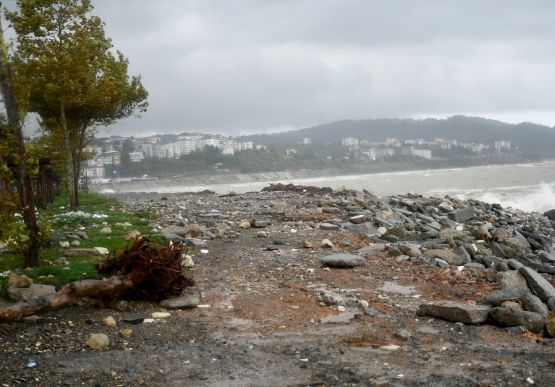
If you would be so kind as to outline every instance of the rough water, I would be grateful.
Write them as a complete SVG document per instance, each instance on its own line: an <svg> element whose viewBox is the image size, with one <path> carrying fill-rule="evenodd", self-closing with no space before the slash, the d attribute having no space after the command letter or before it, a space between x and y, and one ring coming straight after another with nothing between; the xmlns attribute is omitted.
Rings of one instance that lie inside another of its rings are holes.
<svg viewBox="0 0 555 387"><path fill-rule="evenodd" d="M555 208L555 161L526 164L482 166L465 168L457 168L380 173L360 175L351 175L283 180L201 185L165 185L160 181L156 187L137 187L126 191L172 193L190 191L212 190L221 193L235 192L240 193L259 190L271 183L290 183L303 185L326 186L334 188L346 187L359 190L366 189L380 196L411 192L437 196L448 195L460 198L474 198L488 202L500 204L528 211L544 211Z"/></svg>

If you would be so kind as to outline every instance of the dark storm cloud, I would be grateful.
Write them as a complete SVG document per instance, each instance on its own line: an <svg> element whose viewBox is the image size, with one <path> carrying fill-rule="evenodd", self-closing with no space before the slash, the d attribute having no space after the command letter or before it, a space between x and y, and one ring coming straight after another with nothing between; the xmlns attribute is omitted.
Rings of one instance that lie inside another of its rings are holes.
<svg viewBox="0 0 555 387"><path fill-rule="evenodd" d="M514 115L524 111L534 121L534 111L545 113L541 117L551 117L555 95L555 2L503 0L478 1L350 0L160 0L95 0L96 11L106 23L107 33L130 60L132 72L142 74L144 83L150 93L150 110L140 119L128 119L110 128L108 133L122 134L159 132L206 131L232 134L297 127L348 118L401 117L469 112Z"/></svg>

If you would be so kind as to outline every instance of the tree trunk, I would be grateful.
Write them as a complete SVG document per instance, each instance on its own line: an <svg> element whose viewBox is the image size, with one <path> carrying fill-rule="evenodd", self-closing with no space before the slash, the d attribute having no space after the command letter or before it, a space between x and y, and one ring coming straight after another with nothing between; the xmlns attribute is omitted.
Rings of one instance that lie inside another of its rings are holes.
<svg viewBox="0 0 555 387"><path fill-rule="evenodd" d="M24 317L38 314L72 305L78 302L90 300L109 300L118 299L134 288L134 284L131 280L124 276L114 276L100 280L83 280L67 284L57 292L42 298L30 300L26 302L19 302L11 304L0 305L0 321L12 321L19 320Z"/></svg>
<svg viewBox="0 0 555 387"><path fill-rule="evenodd" d="M60 123L62 128L63 134L63 144L65 157L65 161L67 177L67 183L70 201L70 207L71 211L77 211L77 198L76 200L77 193L74 178L74 166L73 153L70 145L69 130L67 124L65 113L65 103L62 97L60 104Z"/></svg>
<svg viewBox="0 0 555 387"><path fill-rule="evenodd" d="M34 267L39 266L40 262L39 258L40 244L38 236L38 227L36 219L34 193L33 194L32 184L28 169L24 139L22 129L22 120L19 118L21 113L18 106L13 85L13 75L9 65L7 51L0 21L0 85L5 104L8 121L8 126L15 132L17 147L17 154L19 158L17 165L18 169L18 186L20 201L20 208L23 214L24 221L29 233L29 243L25 255L25 267Z"/></svg>

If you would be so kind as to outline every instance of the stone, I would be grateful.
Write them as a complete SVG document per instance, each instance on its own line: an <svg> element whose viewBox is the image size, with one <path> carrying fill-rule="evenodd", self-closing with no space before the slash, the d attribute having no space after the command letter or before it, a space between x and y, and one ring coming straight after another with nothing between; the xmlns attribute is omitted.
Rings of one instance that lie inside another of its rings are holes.
<svg viewBox="0 0 555 387"><path fill-rule="evenodd" d="M351 254L341 253L343 254L335 254L324 257L320 261L326 266L338 268L351 268L363 265L365 263L365 259L363 257Z"/></svg>
<svg viewBox="0 0 555 387"><path fill-rule="evenodd" d="M508 271L501 273L501 289L493 291L485 297L485 301L492 305L497 306L507 300L519 300L525 295L530 292L526 279L516 270L514 271Z"/></svg>
<svg viewBox="0 0 555 387"><path fill-rule="evenodd" d="M112 232L112 231L111 227L107 226L102 227L99 231L100 233L105 234L111 234Z"/></svg>
<svg viewBox="0 0 555 387"><path fill-rule="evenodd" d="M185 237L187 234L187 228L174 225L170 225L165 227L160 231L160 233L165 234L172 234L176 235L180 237Z"/></svg>
<svg viewBox="0 0 555 387"><path fill-rule="evenodd" d="M443 202L438 205L438 207L439 209L444 212L450 212L454 211L454 208L447 202Z"/></svg>
<svg viewBox="0 0 555 387"><path fill-rule="evenodd" d="M117 326L117 323L113 316L108 316L102 320L102 324L105 326L109 327L113 327Z"/></svg>
<svg viewBox="0 0 555 387"><path fill-rule="evenodd" d="M107 335L102 333L92 333L86 342L86 345L90 348L94 350L100 350L108 348L110 343L109 339Z"/></svg>
<svg viewBox="0 0 555 387"><path fill-rule="evenodd" d="M421 246L416 244L406 243L401 243L397 246L402 253L407 255L411 257L416 257L420 255L421 255L420 250Z"/></svg>
<svg viewBox="0 0 555 387"><path fill-rule="evenodd" d="M169 309L179 309L196 308L200 302L200 298L196 295L184 295L179 297L166 299L160 302L160 306Z"/></svg>
<svg viewBox="0 0 555 387"><path fill-rule="evenodd" d="M443 260L438 258L434 258L433 263L436 266L440 268L448 269L450 264Z"/></svg>
<svg viewBox="0 0 555 387"><path fill-rule="evenodd" d="M551 209L551 210L544 212L543 215L547 217L549 220L554 221L555 221L555 209Z"/></svg>
<svg viewBox="0 0 555 387"><path fill-rule="evenodd" d="M100 255L107 255L109 254L109 250L107 248L103 247L94 247L94 250Z"/></svg>
<svg viewBox="0 0 555 387"><path fill-rule="evenodd" d="M550 297L555 297L555 290L551 284L541 275L534 270L527 267L523 267L518 270L526 279L529 287L543 302L547 303Z"/></svg>
<svg viewBox="0 0 555 387"><path fill-rule="evenodd" d="M540 333L543 329L545 324L544 317L537 313L508 308L497 307L491 311L490 316L499 326L508 327L521 326L530 331L536 333Z"/></svg>
<svg viewBox="0 0 555 387"><path fill-rule="evenodd" d="M541 315L546 318L549 312L548 307L536 296L532 294L528 293L521 298L520 301L524 309L524 310L537 313Z"/></svg>
<svg viewBox="0 0 555 387"><path fill-rule="evenodd" d="M460 256L464 261L465 259L465 263L470 263L471 261L471 256L463 246L460 246L455 249L455 253Z"/></svg>
<svg viewBox="0 0 555 387"><path fill-rule="evenodd" d="M238 227L243 229L247 229L251 228L251 223L248 221L242 221L239 225Z"/></svg>
<svg viewBox="0 0 555 387"><path fill-rule="evenodd" d="M136 239L142 235L140 231L136 230L132 230L134 231L130 231L125 237L125 240L132 240Z"/></svg>
<svg viewBox="0 0 555 387"><path fill-rule="evenodd" d="M167 312L153 312L151 315L152 318L157 319L163 319L171 317L171 313Z"/></svg>
<svg viewBox="0 0 555 387"><path fill-rule="evenodd" d="M129 324L137 325L138 324L142 324L145 319L144 317L140 316L129 316L125 317L121 320Z"/></svg>
<svg viewBox="0 0 555 387"><path fill-rule="evenodd" d="M482 323L486 320L491 309L489 306L479 305L461 302L449 301L435 301L427 303L421 304L416 314L422 316L431 316L455 322L462 322L466 324L478 324Z"/></svg>
<svg viewBox="0 0 555 387"><path fill-rule="evenodd" d="M546 263L551 264L555 264L555 253L549 253L545 251L539 251L538 254L541 260Z"/></svg>
<svg viewBox="0 0 555 387"><path fill-rule="evenodd" d="M16 275L18 274L11 272L9 278L9 282L8 280L9 286L11 286L17 288L26 288L30 287L33 283L32 279L28 277L25 275Z"/></svg>
<svg viewBox="0 0 555 387"><path fill-rule="evenodd" d="M321 209L323 213L334 214L340 213L342 210L340 208L334 207L325 207Z"/></svg>
<svg viewBox="0 0 555 387"><path fill-rule="evenodd" d="M71 242L71 246L75 246L76 247L80 246L80 242L78 240L74 240Z"/></svg>
<svg viewBox="0 0 555 387"><path fill-rule="evenodd" d="M194 224L191 224L187 225L186 230L186 235L196 238L196 237L200 237L203 236L204 233L200 225L192 223Z"/></svg>
<svg viewBox="0 0 555 387"><path fill-rule="evenodd" d="M379 235L383 235L387 232L387 228L382 226L381 226L377 228L377 232Z"/></svg>
<svg viewBox="0 0 555 387"><path fill-rule="evenodd" d="M449 219L450 219L456 222L461 223L469 220L474 218L475 214L475 211L473 207L467 207L465 208L459 209L455 211L448 214Z"/></svg>
<svg viewBox="0 0 555 387"><path fill-rule="evenodd" d="M519 270L520 268L524 267L524 265L518 261L514 259L509 259L507 262L508 266L513 269L515 270Z"/></svg>
<svg viewBox="0 0 555 387"><path fill-rule="evenodd" d="M438 258L452 265L458 265L456 266L464 265L468 261L463 257L462 257L451 250L435 249L430 249L423 254L429 258Z"/></svg>
<svg viewBox="0 0 555 387"><path fill-rule="evenodd" d="M63 248L68 248L70 247L70 243L67 241L60 241L59 244L60 247Z"/></svg>
<svg viewBox="0 0 555 387"><path fill-rule="evenodd" d="M188 246L195 247L204 247L206 246L206 242L204 240L196 238L190 238L186 240Z"/></svg>
<svg viewBox="0 0 555 387"><path fill-rule="evenodd" d="M366 216L364 215L358 215L350 217L349 221L354 224L361 224L366 222Z"/></svg>
<svg viewBox="0 0 555 387"><path fill-rule="evenodd" d="M26 288L17 288L12 286L8 287L7 291L10 298L17 301L27 301L48 296L56 292L55 287L50 285L33 284Z"/></svg>
<svg viewBox="0 0 555 387"><path fill-rule="evenodd" d="M130 338L132 336L133 330L130 328L123 328L125 329L121 329L119 332L120 337L125 338Z"/></svg>
<svg viewBox="0 0 555 387"><path fill-rule="evenodd" d="M521 304L515 301L507 300L508 301L504 301L501 305L502 308L506 308L520 310L524 310Z"/></svg>
<svg viewBox="0 0 555 387"><path fill-rule="evenodd" d="M314 248L314 244L312 242L308 241L304 241L303 243L303 247L305 248L309 248L310 249Z"/></svg>
<svg viewBox="0 0 555 387"><path fill-rule="evenodd" d="M339 226L334 224L328 223L320 223L318 226L319 229L324 230L330 231L334 231L339 229Z"/></svg>
<svg viewBox="0 0 555 387"><path fill-rule="evenodd" d="M257 228L265 228L271 225L271 221L267 220L257 220L252 223L252 227Z"/></svg>
<svg viewBox="0 0 555 387"><path fill-rule="evenodd" d="M552 311L553 310L555 309L555 297L550 297L546 304L547 304L548 310Z"/></svg>
<svg viewBox="0 0 555 387"><path fill-rule="evenodd" d="M323 248L333 248L334 246L333 242L328 239L325 239L321 241L320 246Z"/></svg>
<svg viewBox="0 0 555 387"><path fill-rule="evenodd" d="M161 235L166 239L169 241L176 242L181 242L185 240L184 238L176 234L171 233L161 232Z"/></svg>

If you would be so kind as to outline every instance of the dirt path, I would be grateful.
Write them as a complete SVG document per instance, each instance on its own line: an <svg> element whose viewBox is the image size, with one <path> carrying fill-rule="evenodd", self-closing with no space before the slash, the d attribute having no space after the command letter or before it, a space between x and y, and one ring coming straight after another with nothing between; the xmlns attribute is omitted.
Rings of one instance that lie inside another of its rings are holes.
<svg viewBox="0 0 555 387"><path fill-rule="evenodd" d="M231 236L207 241L208 254L196 254L192 274L202 295L200 308L172 312L169 319L133 325L120 320L130 316L150 317L150 313L163 310L157 304L132 302L127 308L105 309L83 306L46 314L35 320L0 325L0 370L2 386L31 385L84 385L88 386L141 385L156 386L175 385L224 386L387 385L518 386L532 384L555 385L555 349L553 341L527 332L484 325L473 326L416 316L417 307L423 300L444 299L476 299L499 286L495 281L482 274L461 274L415 261L400 260L377 253L368 255L364 265L354 269L327 269L318 260L331 252L352 251L360 241L352 234L324 231L309 227L306 220L287 221L280 211L268 211L265 216L272 218L272 224L264 229L235 229ZM111 342L109 350L93 351L84 346L90 333L107 333ZM303 247L305 241L318 241L330 238L336 247L329 249ZM238 208L233 200L221 200L223 212L235 205L238 218L250 212L250 207ZM109 314L116 318L119 327L105 328L100 321ZM133 328L132 337L125 339L117 334L121 328ZM30 356L36 360L36 367L27 368Z"/></svg>

